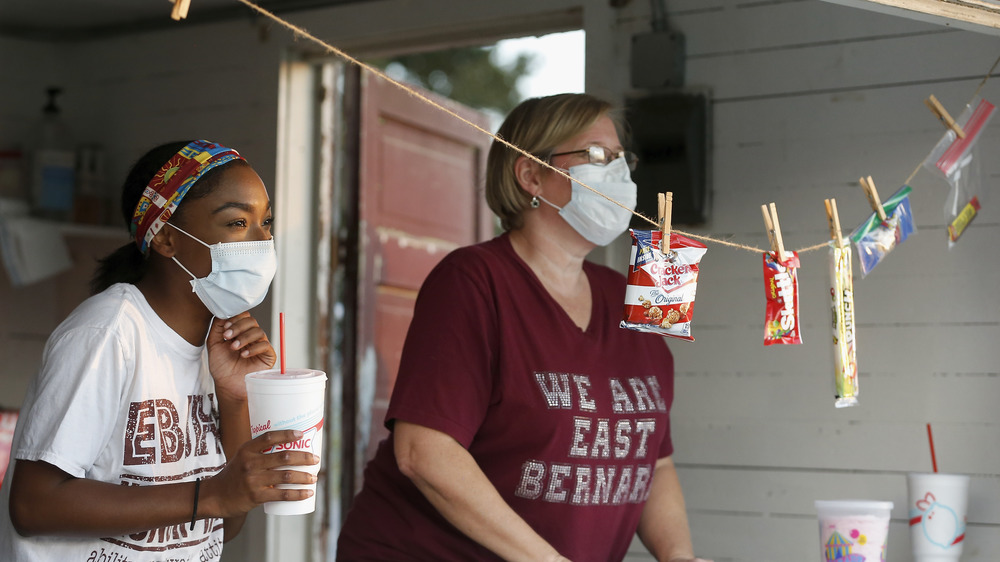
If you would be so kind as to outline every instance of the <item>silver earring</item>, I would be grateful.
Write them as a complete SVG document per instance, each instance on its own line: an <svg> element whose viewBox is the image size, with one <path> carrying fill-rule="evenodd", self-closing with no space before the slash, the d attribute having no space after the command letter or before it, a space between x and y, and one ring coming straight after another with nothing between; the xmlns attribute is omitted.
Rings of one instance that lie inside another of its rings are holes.
<svg viewBox="0 0 1000 562"><path fill-rule="evenodd" d="M530 206L535 209L539 208L540 204L540 202L537 196L533 196L530 202Z"/></svg>

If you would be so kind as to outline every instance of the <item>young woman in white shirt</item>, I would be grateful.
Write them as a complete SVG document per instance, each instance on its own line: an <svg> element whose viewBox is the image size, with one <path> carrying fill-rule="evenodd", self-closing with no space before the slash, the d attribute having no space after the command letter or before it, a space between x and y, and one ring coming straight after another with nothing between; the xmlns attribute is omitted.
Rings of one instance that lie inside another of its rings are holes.
<svg viewBox="0 0 1000 562"><path fill-rule="evenodd" d="M17 428L0 511L0 560L218 560L223 542L237 535L249 510L264 502L302 500L314 492L276 487L280 483L312 484L316 476L283 467L317 464L319 459L307 452L262 453L271 446L299 438L298 432L274 431L251 440L244 375L273 366L277 354L257 322L247 311L262 301L275 271L271 205L263 182L238 152L204 140L160 145L137 161L123 187L122 212L134 240L103 260L92 284L95 293L55 330L46 345L41 369L29 387Z"/></svg>

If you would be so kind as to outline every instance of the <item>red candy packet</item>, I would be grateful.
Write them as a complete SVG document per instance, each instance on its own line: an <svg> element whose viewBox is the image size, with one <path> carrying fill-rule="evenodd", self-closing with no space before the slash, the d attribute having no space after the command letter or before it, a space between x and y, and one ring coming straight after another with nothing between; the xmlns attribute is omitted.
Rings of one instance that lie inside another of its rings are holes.
<svg viewBox="0 0 1000 562"><path fill-rule="evenodd" d="M689 341L695 341L691 334L691 322L699 272L699 262L707 250L705 245L676 233L670 234L670 251L668 255L660 251L661 231L630 230L633 240L623 316L620 327L639 331L656 333Z"/></svg>
<svg viewBox="0 0 1000 562"><path fill-rule="evenodd" d="M767 300L764 345L783 344L802 344L799 322L799 305L797 271L800 266L799 258L796 252L786 252L786 260L780 263L775 252L763 253L763 268L765 291Z"/></svg>

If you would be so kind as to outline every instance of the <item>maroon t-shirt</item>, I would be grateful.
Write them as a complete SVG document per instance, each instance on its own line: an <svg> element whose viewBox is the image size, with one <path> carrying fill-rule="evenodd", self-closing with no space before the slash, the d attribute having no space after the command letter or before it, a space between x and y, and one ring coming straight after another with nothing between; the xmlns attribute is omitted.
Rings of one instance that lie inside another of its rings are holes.
<svg viewBox="0 0 1000 562"><path fill-rule="evenodd" d="M673 454L668 415L673 396L673 358L661 337L619 328L626 284L622 274L587 261L583 266L591 287L593 305L590 323L585 331L576 326L513 249L506 234L496 239L452 252L432 271L420 290L385 423L403 420L445 432L465 446L508 504L563 555L574 561L622 560L636 530L657 459ZM397 468L391 434L364 471L364 485L347 517L338 543L338 560L494 560L498 558L451 526Z"/></svg>

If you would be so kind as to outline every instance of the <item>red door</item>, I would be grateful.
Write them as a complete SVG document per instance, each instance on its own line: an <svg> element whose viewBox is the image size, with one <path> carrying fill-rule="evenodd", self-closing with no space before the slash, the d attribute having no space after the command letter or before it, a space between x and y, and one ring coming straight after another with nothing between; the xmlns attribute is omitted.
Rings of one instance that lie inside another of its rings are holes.
<svg viewBox="0 0 1000 562"><path fill-rule="evenodd" d="M486 157L491 137L381 79L363 71L361 79L359 170L359 244L357 348L357 387L355 490L361 487L361 468L372 456L379 442L387 435L383 421L400 362L400 356L419 287L428 273L448 251L492 237L493 221L482 191ZM419 92L487 130L489 126L486 115L423 90Z"/></svg>

